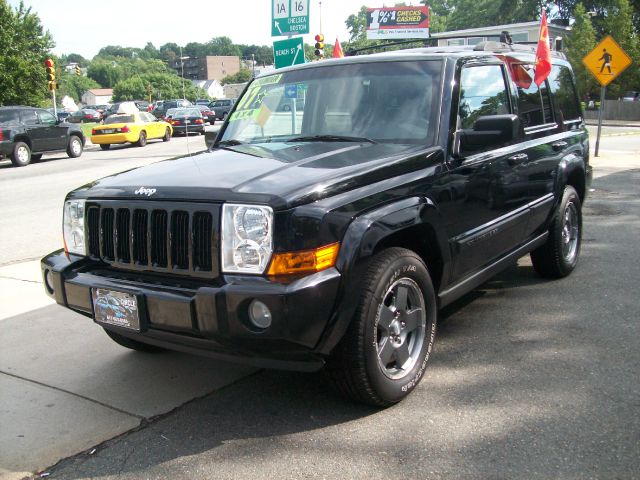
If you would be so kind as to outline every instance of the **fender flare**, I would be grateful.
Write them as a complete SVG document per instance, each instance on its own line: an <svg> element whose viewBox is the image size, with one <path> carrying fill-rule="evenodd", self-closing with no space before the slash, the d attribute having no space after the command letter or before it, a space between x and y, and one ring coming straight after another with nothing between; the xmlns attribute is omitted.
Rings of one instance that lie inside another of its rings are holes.
<svg viewBox="0 0 640 480"><path fill-rule="evenodd" d="M361 281L365 275L370 261L381 243L392 236L412 228L429 225L436 233L438 253L443 264L442 276L447 277L450 254L447 241L439 211L431 199L423 197L409 197L380 207L356 217L347 228L341 244L341 249L335 266L342 273L342 278L332 315L316 347L316 352L327 356L345 334L358 306Z"/></svg>

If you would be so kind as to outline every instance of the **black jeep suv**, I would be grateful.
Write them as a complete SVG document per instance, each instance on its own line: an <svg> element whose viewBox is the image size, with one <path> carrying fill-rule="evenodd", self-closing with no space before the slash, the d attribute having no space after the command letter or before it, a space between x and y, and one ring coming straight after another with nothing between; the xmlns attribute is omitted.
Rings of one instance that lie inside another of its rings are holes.
<svg viewBox="0 0 640 480"><path fill-rule="evenodd" d="M46 290L58 303L94 319L119 345L138 350L176 349L266 367L313 371L323 368L338 389L354 399L382 406L394 404L414 389L423 376L434 341L438 310L475 288L525 254L530 254L536 271L547 278L568 276L578 262L582 227L581 209L590 179L588 139L569 64L556 54L550 76L538 86L532 81L534 57L531 49L487 42L472 49L427 48L337 59L287 68L253 80L235 106L210 151L194 156L169 160L101 179L68 194L63 215L65 247L41 260ZM305 109L278 110L277 106L304 97Z"/></svg>
<svg viewBox="0 0 640 480"><path fill-rule="evenodd" d="M31 161L40 159L44 153L49 153L59 151L65 151L69 157L75 158L81 156L85 142L85 138L80 127L59 121L53 114L46 110L38 108L22 106L13 106L9 107L0 107L0 157L9 157L14 166L27 166Z"/></svg>

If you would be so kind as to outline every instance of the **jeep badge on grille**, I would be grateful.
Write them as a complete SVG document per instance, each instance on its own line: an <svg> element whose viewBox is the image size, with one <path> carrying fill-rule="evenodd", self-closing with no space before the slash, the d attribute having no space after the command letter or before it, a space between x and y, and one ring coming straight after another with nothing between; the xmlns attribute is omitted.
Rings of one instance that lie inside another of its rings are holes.
<svg viewBox="0 0 640 480"><path fill-rule="evenodd" d="M139 189L134 192L134 194L139 195L145 195L149 197L156 193L156 189L152 188L140 187Z"/></svg>

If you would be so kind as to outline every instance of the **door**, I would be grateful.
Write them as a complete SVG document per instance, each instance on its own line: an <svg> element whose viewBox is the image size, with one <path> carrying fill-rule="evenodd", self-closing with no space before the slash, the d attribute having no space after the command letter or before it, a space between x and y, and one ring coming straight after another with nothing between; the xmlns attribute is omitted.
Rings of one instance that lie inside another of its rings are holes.
<svg viewBox="0 0 640 480"><path fill-rule="evenodd" d="M25 127L32 144L32 152L43 152L63 149L66 138L66 128L59 128L56 120L54 116L45 110L27 109L20 112L21 121Z"/></svg>
<svg viewBox="0 0 640 480"><path fill-rule="evenodd" d="M450 160L450 169L439 182L446 187L440 194L445 196L439 202L447 226L453 261L452 280L458 280L480 269L516 247L523 241L529 213L527 202L527 156L517 139L506 143L498 143L481 147L461 144L457 157ZM508 87L505 67L501 64L482 64L463 67L460 76L460 90L456 130L460 139L465 131L473 130L475 122L480 117L512 114L514 109Z"/></svg>

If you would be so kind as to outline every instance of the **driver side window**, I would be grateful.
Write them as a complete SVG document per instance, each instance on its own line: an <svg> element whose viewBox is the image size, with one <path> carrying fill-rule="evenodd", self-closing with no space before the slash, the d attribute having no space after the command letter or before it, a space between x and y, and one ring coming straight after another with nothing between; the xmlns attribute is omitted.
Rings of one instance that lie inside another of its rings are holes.
<svg viewBox="0 0 640 480"><path fill-rule="evenodd" d="M50 113L45 111L41 111L39 112L40 122L44 125L54 125L57 123L56 118Z"/></svg>
<svg viewBox="0 0 640 480"><path fill-rule="evenodd" d="M460 129L472 129L475 122L480 116L506 114L510 113L508 92L502 67L498 65L485 65L463 68L461 73L460 90L460 99L458 113L460 121Z"/></svg>

